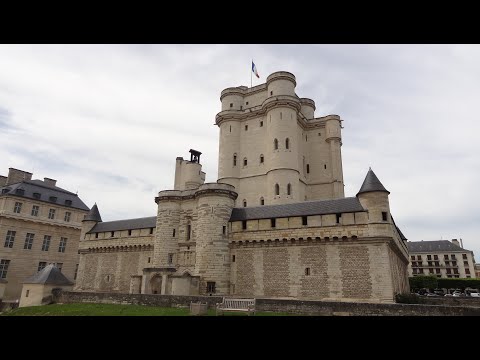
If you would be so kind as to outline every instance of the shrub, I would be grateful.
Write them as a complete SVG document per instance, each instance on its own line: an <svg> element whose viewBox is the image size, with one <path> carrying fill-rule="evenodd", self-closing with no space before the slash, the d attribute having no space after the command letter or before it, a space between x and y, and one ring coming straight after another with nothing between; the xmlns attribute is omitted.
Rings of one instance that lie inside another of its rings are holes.
<svg viewBox="0 0 480 360"><path fill-rule="evenodd" d="M424 298L421 297L416 294L410 293L406 293L402 294L396 294L395 297L395 301L396 303L413 304L421 304L426 302Z"/></svg>

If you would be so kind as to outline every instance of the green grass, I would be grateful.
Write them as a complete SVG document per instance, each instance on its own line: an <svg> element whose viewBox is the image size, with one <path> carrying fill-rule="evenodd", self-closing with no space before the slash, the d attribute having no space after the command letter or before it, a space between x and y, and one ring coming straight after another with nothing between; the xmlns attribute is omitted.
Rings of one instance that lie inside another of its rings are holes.
<svg viewBox="0 0 480 360"><path fill-rule="evenodd" d="M24 307L1 313L0 316L190 316L189 308L172 308L156 307L137 305L98 304L80 303L72 304L56 304L40 306ZM291 316L294 314L283 313L257 312L254 316ZM224 316L249 316L245 313L234 313L225 312ZM215 309L209 309L207 316L215 316Z"/></svg>

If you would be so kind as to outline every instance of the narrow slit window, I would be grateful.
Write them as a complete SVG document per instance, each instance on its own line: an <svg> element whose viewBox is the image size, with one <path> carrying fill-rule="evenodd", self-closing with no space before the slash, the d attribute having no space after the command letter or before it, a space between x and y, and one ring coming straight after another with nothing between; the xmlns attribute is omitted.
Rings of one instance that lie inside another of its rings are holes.
<svg viewBox="0 0 480 360"><path fill-rule="evenodd" d="M260 155L260 163L264 163L264 155L262 155L264 154Z"/></svg>
<svg viewBox="0 0 480 360"><path fill-rule="evenodd" d="M303 216L302 219L302 225L304 225L304 226L308 225L308 218L307 216Z"/></svg>
<svg viewBox="0 0 480 360"><path fill-rule="evenodd" d="M260 205L264 205L264 198L262 198L264 197L260 198Z"/></svg>
<svg viewBox="0 0 480 360"><path fill-rule="evenodd" d="M387 212L382 212L382 219L383 221L387 221Z"/></svg>
<svg viewBox="0 0 480 360"><path fill-rule="evenodd" d="M222 229L223 236L224 235L226 234L226 226L223 226Z"/></svg>
<svg viewBox="0 0 480 360"><path fill-rule="evenodd" d="M260 127L263 127L263 121L260 121Z"/></svg>
<svg viewBox="0 0 480 360"><path fill-rule="evenodd" d="M275 186L275 195L279 195L280 191L279 185L277 183Z"/></svg>
<svg viewBox="0 0 480 360"><path fill-rule="evenodd" d="M278 140L276 139L274 139L274 150L278 150Z"/></svg>
<svg viewBox="0 0 480 360"><path fill-rule="evenodd" d="M247 222L248 221L244 220L242 222L242 229L245 230L247 229Z"/></svg>
<svg viewBox="0 0 480 360"><path fill-rule="evenodd" d="M243 200L243 207L247 207L247 201L245 200Z"/></svg>
<svg viewBox="0 0 480 360"><path fill-rule="evenodd" d="M247 158L244 158L243 161L243 165L246 166L247 166L248 162Z"/></svg>
<svg viewBox="0 0 480 360"><path fill-rule="evenodd" d="M288 184L287 187L287 195L291 195L291 184Z"/></svg>
<svg viewBox="0 0 480 360"><path fill-rule="evenodd" d="M276 219L275 218L271 218L271 227L274 228L276 227Z"/></svg>
<svg viewBox="0 0 480 360"><path fill-rule="evenodd" d="M237 156L235 153L233 156L233 166L236 166L237 162Z"/></svg>
<svg viewBox="0 0 480 360"><path fill-rule="evenodd" d="M289 138L287 138L285 142L285 145L286 149L289 149Z"/></svg>
<svg viewBox="0 0 480 360"><path fill-rule="evenodd" d="M191 225L189 225L191 224L187 225L187 240L190 240L191 238Z"/></svg>
<svg viewBox="0 0 480 360"><path fill-rule="evenodd" d="M173 232L172 237L175 237L176 233L176 229L173 229Z"/></svg>
<svg viewBox="0 0 480 360"><path fill-rule="evenodd" d="M337 213L336 216L336 223L339 224L340 222L341 217L341 213Z"/></svg>
<svg viewBox="0 0 480 360"><path fill-rule="evenodd" d="M306 165L307 173L308 175L310 172L310 168L309 164Z"/></svg>

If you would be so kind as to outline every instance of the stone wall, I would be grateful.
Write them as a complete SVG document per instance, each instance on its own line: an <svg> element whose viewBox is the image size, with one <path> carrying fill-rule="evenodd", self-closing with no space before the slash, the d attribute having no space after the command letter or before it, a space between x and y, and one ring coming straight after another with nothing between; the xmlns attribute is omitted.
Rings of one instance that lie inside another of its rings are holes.
<svg viewBox="0 0 480 360"><path fill-rule="evenodd" d="M476 308L464 306L439 306L429 305L362 303L342 302L308 301L273 299L256 299L256 312L285 312L302 315L321 316L480 316L480 308ZM57 303L96 303L129 304L165 307L188 307L191 302L197 302L208 303L208 308L215 308L215 304L222 302L222 297L214 296L185 296L167 295L133 294L101 293L87 292L54 291L53 301Z"/></svg>
<svg viewBox="0 0 480 360"><path fill-rule="evenodd" d="M384 239L341 240L332 241L284 241L266 242L262 245L250 242L246 244L232 244L231 253L236 258L232 263L232 296L248 296L319 300L330 300L388 302L394 302L394 286L397 290L400 285L393 285L392 281L400 282L404 280L392 279L391 262L393 255L389 253L389 244L394 240ZM403 263L399 260L393 268L397 268ZM405 279L406 279L406 262L403 266Z"/></svg>
<svg viewBox="0 0 480 360"><path fill-rule="evenodd" d="M464 297L422 297L425 301L426 304L435 305L459 306L463 306L478 307L480 308L480 298Z"/></svg>

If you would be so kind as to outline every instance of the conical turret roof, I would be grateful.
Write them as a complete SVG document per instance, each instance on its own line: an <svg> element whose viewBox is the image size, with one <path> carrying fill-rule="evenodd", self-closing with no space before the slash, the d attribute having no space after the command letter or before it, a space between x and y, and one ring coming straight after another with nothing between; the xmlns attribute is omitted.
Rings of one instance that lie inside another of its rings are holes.
<svg viewBox="0 0 480 360"><path fill-rule="evenodd" d="M361 187L357 195L368 192L372 192L377 191L390 193L383 185L377 177L371 168L369 168L369 170Z"/></svg>
<svg viewBox="0 0 480 360"><path fill-rule="evenodd" d="M73 282L71 281L63 274L60 271L54 264L50 264L40 271L23 282L25 284L39 284L62 285L73 285Z"/></svg>
<svg viewBox="0 0 480 360"><path fill-rule="evenodd" d="M88 214L87 214L83 220L84 221L91 221L102 222L102 218L101 217L97 206L96 203L95 203Z"/></svg>

